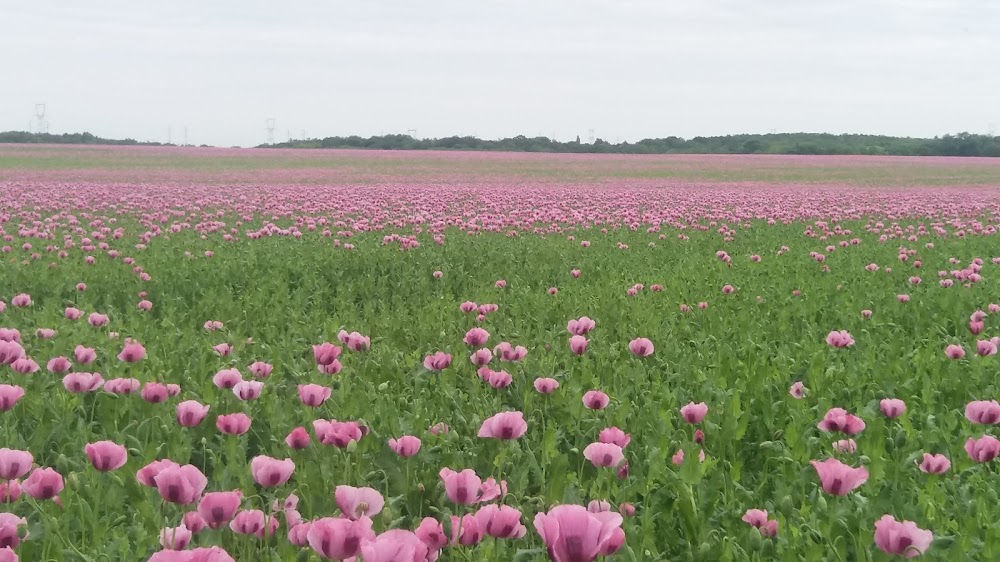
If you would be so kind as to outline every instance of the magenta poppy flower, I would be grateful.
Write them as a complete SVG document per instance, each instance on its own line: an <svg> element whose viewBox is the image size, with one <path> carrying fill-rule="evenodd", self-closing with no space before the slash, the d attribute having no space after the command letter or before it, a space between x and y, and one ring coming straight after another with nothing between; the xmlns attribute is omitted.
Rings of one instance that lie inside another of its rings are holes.
<svg viewBox="0 0 1000 562"><path fill-rule="evenodd" d="M259 398L265 383L259 381L251 380L249 381L241 381L232 387L233 394L239 399L243 401L251 401Z"/></svg>
<svg viewBox="0 0 1000 562"><path fill-rule="evenodd" d="M367 562L422 562L428 560L432 550L413 532L401 529L391 529L379 535L372 541L365 543L361 546L361 555L363 560Z"/></svg>
<svg viewBox="0 0 1000 562"><path fill-rule="evenodd" d="M946 356L952 359L959 359L965 357L965 350L960 346L955 344L951 344L946 347L945 352Z"/></svg>
<svg viewBox="0 0 1000 562"><path fill-rule="evenodd" d="M470 362L477 367L483 367L490 363L493 357L492 352L487 348L483 348L474 352L470 357Z"/></svg>

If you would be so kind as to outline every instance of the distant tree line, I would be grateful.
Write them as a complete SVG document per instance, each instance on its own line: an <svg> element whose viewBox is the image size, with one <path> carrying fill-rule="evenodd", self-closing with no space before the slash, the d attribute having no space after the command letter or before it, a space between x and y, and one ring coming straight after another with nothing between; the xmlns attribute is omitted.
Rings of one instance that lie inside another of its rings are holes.
<svg viewBox="0 0 1000 562"><path fill-rule="evenodd" d="M953 156L977 156L1000 157L1000 136L963 133L931 138L916 138L875 135L810 133L745 134L685 139L678 137L647 139L632 143L627 142L611 143L598 138L591 143L582 143L578 136L575 141L563 142L543 137L518 136L496 140L487 140L469 136L455 136L436 139L418 139L402 134L374 136L366 138L358 136L332 137L260 145L259 148L334 148L416 150L447 150L576 153L666 154L758 154Z"/></svg>
<svg viewBox="0 0 1000 562"><path fill-rule="evenodd" d="M142 142L132 139L108 139L96 136L88 132L56 134L44 133L36 133L20 131L0 132L0 143L37 144L74 144L97 145L136 145L159 146L175 146L171 144L155 142Z"/></svg>
<svg viewBox="0 0 1000 562"><path fill-rule="evenodd" d="M876 135L812 133L741 134L736 135L684 138L674 136L629 142L611 143L599 138L585 144L577 137L574 141L564 142L543 137L520 136L495 140L488 140L470 136L454 136L437 139L416 139L408 135L398 134L367 137L354 136L299 140L261 145L257 148L332 148L394 150L443 150L570 153L665 154L757 154L967 156L1000 157L1000 136L962 133L931 138L917 138ZM24 143L174 146L168 143L142 142L131 139L105 139L89 133L56 134L9 131L0 133L0 143Z"/></svg>

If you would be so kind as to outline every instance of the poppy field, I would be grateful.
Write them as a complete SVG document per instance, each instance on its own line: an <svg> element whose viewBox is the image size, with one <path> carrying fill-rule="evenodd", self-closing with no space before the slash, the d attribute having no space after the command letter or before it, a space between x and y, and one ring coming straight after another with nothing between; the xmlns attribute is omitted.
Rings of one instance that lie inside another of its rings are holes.
<svg viewBox="0 0 1000 562"><path fill-rule="evenodd" d="M1000 162L978 159L846 157L668 157L69 147L0 147L0 562L453 561L762 561L999 560L1000 371Z"/></svg>

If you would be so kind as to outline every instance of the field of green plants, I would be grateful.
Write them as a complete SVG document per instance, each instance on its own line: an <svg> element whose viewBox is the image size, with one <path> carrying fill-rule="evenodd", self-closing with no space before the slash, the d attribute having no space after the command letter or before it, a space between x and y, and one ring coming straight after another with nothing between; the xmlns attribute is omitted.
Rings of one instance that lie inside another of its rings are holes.
<svg viewBox="0 0 1000 562"><path fill-rule="evenodd" d="M940 159L704 158L436 154L294 153L256 165L249 151L218 151L219 167L204 168L205 151L121 148L95 152L41 147L0 151L0 313L0 562L450 561L875 561L914 556L927 560L1000 560L998 399L1000 163ZM819 168L848 170L828 183ZM635 170L686 170L684 178Z"/></svg>

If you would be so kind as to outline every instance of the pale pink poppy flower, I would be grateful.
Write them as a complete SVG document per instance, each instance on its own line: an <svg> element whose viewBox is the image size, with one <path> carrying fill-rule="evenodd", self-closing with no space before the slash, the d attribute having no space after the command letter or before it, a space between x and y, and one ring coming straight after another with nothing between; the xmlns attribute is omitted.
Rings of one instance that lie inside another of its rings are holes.
<svg viewBox="0 0 1000 562"><path fill-rule="evenodd" d="M854 454L857 450L857 444L855 440L851 439L842 439L834 442L832 446L835 451L839 453L848 454Z"/></svg>
<svg viewBox="0 0 1000 562"><path fill-rule="evenodd" d="M128 363L138 362L146 357L146 351L143 345L137 342L131 341L127 341L122 351L117 356L119 360Z"/></svg>
<svg viewBox="0 0 1000 562"><path fill-rule="evenodd" d="M769 519L767 510L756 509L748 509L741 519L747 524L758 529L761 535L766 538L771 538L777 536L778 532L778 521L774 519Z"/></svg>
<svg viewBox="0 0 1000 562"><path fill-rule="evenodd" d="M550 378L535 378L533 385L536 391L542 394L551 394L560 386L557 380Z"/></svg>
<svg viewBox="0 0 1000 562"><path fill-rule="evenodd" d="M414 436L404 435L397 439L389 439L388 443L391 449L399 456L404 458L408 458L417 454L421 447L421 443L420 439Z"/></svg>
<svg viewBox="0 0 1000 562"><path fill-rule="evenodd" d="M567 329L570 334L577 336L583 336L585 335L596 327L596 322L588 317L584 316L577 319L571 319L567 324Z"/></svg>
<svg viewBox="0 0 1000 562"><path fill-rule="evenodd" d="M685 457L685 453L683 449L680 449L672 456L671 461L672 463L679 466L683 464ZM704 462L706 456L704 450L700 448L698 458L699 456L699 462Z"/></svg>
<svg viewBox="0 0 1000 562"><path fill-rule="evenodd" d="M949 344L945 350L945 354L951 359L959 359L965 357L965 350L959 345L953 344Z"/></svg>
<svg viewBox="0 0 1000 562"><path fill-rule="evenodd" d="M438 372L443 370L451 364L452 356L443 352L437 352L433 354L425 357L423 364L426 369L430 371Z"/></svg>
<svg viewBox="0 0 1000 562"><path fill-rule="evenodd" d="M866 426L865 422L860 418L851 414L840 408L831 408L825 415L823 419L818 425L819 429L826 432L839 432L848 435L855 435L861 432Z"/></svg>
<svg viewBox="0 0 1000 562"><path fill-rule="evenodd" d="M495 286L498 288L506 288L507 284L506 280L500 279L495 282Z"/></svg>
<svg viewBox="0 0 1000 562"><path fill-rule="evenodd" d="M249 370L255 378L266 378L270 376L273 370L273 366L264 362L256 361L249 366Z"/></svg>
<svg viewBox="0 0 1000 562"><path fill-rule="evenodd" d="M93 362L96 358L96 351L92 348L88 348L78 344L74 350L74 359L76 363L85 365Z"/></svg>
<svg viewBox="0 0 1000 562"><path fill-rule="evenodd" d="M1000 404L996 400L984 401L973 401L968 403L965 410L965 417L970 421L974 423L988 425L995 425L1000 423Z"/></svg>
<svg viewBox="0 0 1000 562"><path fill-rule="evenodd" d="M599 441L602 443L607 443L614 444L623 449L627 447L630 442L630 435L618 428L613 426L603 429L599 434Z"/></svg>
<svg viewBox="0 0 1000 562"><path fill-rule="evenodd" d="M708 406L703 402L695 404L696 403L691 402L681 408L680 412L685 421L691 424L696 424L701 423L708 411Z"/></svg>
<svg viewBox="0 0 1000 562"><path fill-rule="evenodd" d="M592 390L585 393L583 397L583 402L586 407L593 410L601 410L607 407L610 402L609 396L603 392L598 390Z"/></svg>
<svg viewBox="0 0 1000 562"><path fill-rule="evenodd" d="M866 482L869 476L866 468L853 468L832 457L823 461L811 461L820 479L823 490L827 493L833 495L846 495Z"/></svg>
<svg viewBox="0 0 1000 562"><path fill-rule="evenodd" d="M221 343L211 347L217 355L223 357L229 356L232 353L233 349L231 345L227 343Z"/></svg>
<svg viewBox="0 0 1000 562"><path fill-rule="evenodd" d="M875 522L874 542L878 548L887 554L911 558L924 554L930 547L933 540L933 535L931 531L921 529L912 521L899 522L893 516L886 514L879 521Z"/></svg>
<svg viewBox="0 0 1000 562"><path fill-rule="evenodd" d="M505 440L513 440L522 437L526 432L528 427L522 412L517 411L511 412L501 412L483 421L478 433L478 437L483 438L489 438Z"/></svg>
<svg viewBox="0 0 1000 562"><path fill-rule="evenodd" d="M708 308L709 306L707 302L702 301L697 304L697 307L702 310L704 310Z"/></svg>
<svg viewBox="0 0 1000 562"><path fill-rule="evenodd" d="M861 311L862 318L869 319L871 318L873 313L870 309L865 309Z"/></svg>
<svg viewBox="0 0 1000 562"><path fill-rule="evenodd" d="M789 393L793 398L797 399L801 399L806 395L807 389L801 381L797 381L790 386Z"/></svg>
<svg viewBox="0 0 1000 562"><path fill-rule="evenodd" d="M522 346L513 346L507 342L502 342L495 346L493 352L501 361L508 362L517 362L523 360L527 353L527 349Z"/></svg>
<svg viewBox="0 0 1000 562"><path fill-rule="evenodd" d="M570 338L569 343L571 352L576 355L581 355L585 353L589 342L590 341L583 336L579 335L575 335Z"/></svg>
<svg viewBox="0 0 1000 562"><path fill-rule="evenodd" d="M581 274L581 270L577 269L573 269L572 271L571 269L571 276L574 278L579 278Z"/></svg>
<svg viewBox="0 0 1000 562"><path fill-rule="evenodd" d="M95 312L88 315L88 322L91 326L96 327L101 327L107 325L109 321L109 316Z"/></svg>
<svg viewBox="0 0 1000 562"><path fill-rule="evenodd" d="M922 459L918 464L919 469L924 473L935 474L940 474L948 471L951 466L950 460L945 455L939 454L932 454L924 453Z"/></svg>
<svg viewBox="0 0 1000 562"><path fill-rule="evenodd" d="M250 417L243 413L234 413L216 416L216 427L222 433L230 435L242 435L249 431L252 421Z"/></svg>
<svg viewBox="0 0 1000 562"><path fill-rule="evenodd" d="M577 505L560 505L552 508L548 513L540 512L534 518L534 527L544 542L550 558L557 562L591 562L601 556L606 556L618 551L624 543L625 535L621 528L623 519L620 514L612 512L589 513L585 507Z"/></svg>
<svg viewBox="0 0 1000 562"><path fill-rule="evenodd" d="M637 357L646 357L652 355L654 352L654 348L653 344L649 339L643 338L636 338L638 339L631 340L628 347L630 352Z"/></svg>
<svg viewBox="0 0 1000 562"><path fill-rule="evenodd" d="M51 339L55 337L56 331L52 329L44 328L38 328L35 333L36 337L40 339Z"/></svg>
<svg viewBox="0 0 1000 562"><path fill-rule="evenodd" d="M254 380L242 381L233 386L232 391L235 396L241 400L246 401L250 401L258 399L260 397L264 384L263 382Z"/></svg>
<svg viewBox="0 0 1000 562"><path fill-rule="evenodd" d="M477 311L477 303L470 301L466 301L461 304L460 307L461 312L468 314Z"/></svg>
<svg viewBox="0 0 1000 562"><path fill-rule="evenodd" d="M845 330L841 330L839 331L832 331L827 335L826 342L830 345L837 348L845 348L854 345L855 341L849 332Z"/></svg>
<svg viewBox="0 0 1000 562"><path fill-rule="evenodd" d="M443 272L439 270L437 270L433 272L432 275L435 279L439 279L443 277Z"/></svg>
<svg viewBox="0 0 1000 562"><path fill-rule="evenodd" d="M880 402L880 408L882 413L889 419L896 418L903 414L906 410L906 405L904 401L897 399L882 399Z"/></svg>
<svg viewBox="0 0 1000 562"><path fill-rule="evenodd" d="M475 327L468 331L464 337L464 343L473 347L479 347L486 343L490 336L489 332L481 328Z"/></svg>
<svg viewBox="0 0 1000 562"><path fill-rule="evenodd" d="M72 372L64 376L63 380L63 384L66 389L73 393L85 393L94 391L102 387L104 380L99 373L77 372Z"/></svg>
<svg viewBox="0 0 1000 562"><path fill-rule="evenodd" d="M482 493L482 481L472 469L467 469L457 472L446 467L440 471L439 476L444 484L447 497L453 503L461 505L471 505L477 503Z"/></svg>
<svg viewBox="0 0 1000 562"><path fill-rule="evenodd" d="M385 503L383 496L377 491L368 487L357 488L345 485L338 485L335 490L335 500L343 515L349 519L356 520L366 517L373 517L382 511Z"/></svg>
<svg viewBox="0 0 1000 562"><path fill-rule="evenodd" d="M474 352L470 357L470 362L477 367L483 367L490 363L493 357L492 352L487 348L483 348Z"/></svg>
<svg viewBox="0 0 1000 562"><path fill-rule="evenodd" d="M723 286L722 290L723 294L728 294L726 295L733 293L736 289L732 286L727 284Z"/></svg>

